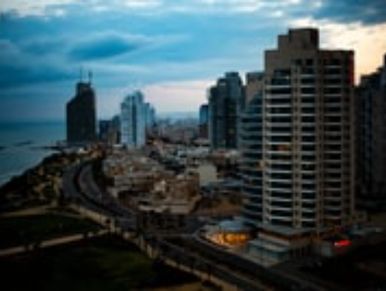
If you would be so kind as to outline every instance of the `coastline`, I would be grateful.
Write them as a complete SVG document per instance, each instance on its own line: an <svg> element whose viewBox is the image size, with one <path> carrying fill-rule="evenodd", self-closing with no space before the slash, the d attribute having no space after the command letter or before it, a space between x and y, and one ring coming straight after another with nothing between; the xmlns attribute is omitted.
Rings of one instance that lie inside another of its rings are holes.
<svg viewBox="0 0 386 291"><path fill-rule="evenodd" d="M40 158L37 162L30 166L26 166L25 168L8 173L3 173L5 174L0 175L0 195L2 192L4 187L8 184L12 182L12 180L17 179L25 175L29 172L33 171L37 168L43 165L45 160L46 159L60 152L51 148L48 147L43 149L48 150L49 150L44 156Z"/></svg>
<svg viewBox="0 0 386 291"><path fill-rule="evenodd" d="M63 140L65 136L65 122L59 120L57 121L42 121L18 121L0 122L0 135L1 139L0 148L0 188L8 183L14 178L24 174L24 172L37 166L47 157L58 151L54 148L57 144L57 141Z"/></svg>
<svg viewBox="0 0 386 291"><path fill-rule="evenodd" d="M27 208L48 205L57 199L59 192L60 177L62 176L62 167L65 163L64 162L65 156L59 152L46 155L39 163L23 171L20 175L15 175L8 181L0 186L0 212L6 212L19 210Z"/></svg>

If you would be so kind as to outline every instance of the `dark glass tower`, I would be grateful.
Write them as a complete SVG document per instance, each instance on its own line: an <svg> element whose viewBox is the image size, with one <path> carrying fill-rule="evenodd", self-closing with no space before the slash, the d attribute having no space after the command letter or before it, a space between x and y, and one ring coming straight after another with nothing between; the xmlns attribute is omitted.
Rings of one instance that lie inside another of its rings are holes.
<svg viewBox="0 0 386 291"><path fill-rule="evenodd" d="M96 111L95 94L90 82L87 83L83 82L78 82L76 88L76 95L67 103L66 110L67 134L67 144L85 144L96 140Z"/></svg>
<svg viewBox="0 0 386 291"><path fill-rule="evenodd" d="M210 144L212 149L237 149L239 146L238 134L240 125L240 117L244 107L245 99L244 87L241 78L237 72L227 72L223 78L218 79L217 84L209 89L208 103L209 107L209 136Z"/></svg>
<svg viewBox="0 0 386 291"><path fill-rule="evenodd" d="M199 137L207 139L208 137L208 129L209 113L209 109L208 104L204 104L200 106L199 115Z"/></svg>

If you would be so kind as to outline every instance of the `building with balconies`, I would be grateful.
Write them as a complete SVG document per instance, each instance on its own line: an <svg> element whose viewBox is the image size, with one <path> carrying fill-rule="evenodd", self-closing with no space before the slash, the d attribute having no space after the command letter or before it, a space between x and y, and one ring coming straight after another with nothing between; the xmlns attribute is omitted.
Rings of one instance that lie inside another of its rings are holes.
<svg viewBox="0 0 386 291"><path fill-rule="evenodd" d="M271 265L296 255L310 251L311 240L327 230L351 224L354 214L354 176L353 107L354 57L352 51L319 49L318 29L290 29L288 34L279 36L277 49L265 51L264 89L263 98L254 98L243 117L241 137L243 146L243 172L246 201L243 212L245 221L258 228L258 238L248 243L248 251L263 264Z"/></svg>

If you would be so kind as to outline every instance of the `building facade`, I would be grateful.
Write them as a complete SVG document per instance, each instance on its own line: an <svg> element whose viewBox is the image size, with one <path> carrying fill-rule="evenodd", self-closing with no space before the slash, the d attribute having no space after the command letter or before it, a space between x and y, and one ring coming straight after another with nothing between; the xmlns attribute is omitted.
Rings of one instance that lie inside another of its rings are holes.
<svg viewBox="0 0 386 291"><path fill-rule="evenodd" d="M217 84L209 89L208 95L209 113L209 138L211 149L235 149L239 147L238 133L240 129L240 117L245 104L245 95L242 80L237 72L227 72L223 78L218 79Z"/></svg>
<svg viewBox="0 0 386 291"><path fill-rule="evenodd" d="M111 120L100 120L98 123L98 137L99 141L106 143L107 143L108 139L108 136L109 130L111 126Z"/></svg>
<svg viewBox="0 0 386 291"><path fill-rule="evenodd" d="M107 120L100 120L99 123L99 128L98 135L99 141L107 145L111 146L120 143L120 119L118 115L111 118L113 119Z"/></svg>
<svg viewBox="0 0 386 291"><path fill-rule="evenodd" d="M146 130L148 131L152 130L156 124L156 114L155 109L149 102L145 103L145 112Z"/></svg>
<svg viewBox="0 0 386 291"><path fill-rule="evenodd" d="M351 224L354 213L354 174L353 93L354 74L353 69L353 51L319 49L319 37L317 29L296 29L278 37L278 49L265 51L264 92L262 102L262 159L260 163L253 161L258 169L262 169L261 178L253 177L252 184L258 186L262 185L262 199L258 201L256 193L256 218L254 223L258 228L258 238L249 243L250 252L260 259L263 264L270 265L286 259L297 253L307 251L312 237L330 229ZM249 205L254 205L249 201L245 208L253 211ZM248 220L254 218L246 212ZM260 132L256 128L256 136Z"/></svg>
<svg viewBox="0 0 386 291"><path fill-rule="evenodd" d="M200 106L199 113L199 137L202 138L207 139L208 137L209 116L209 109L208 104L204 104Z"/></svg>
<svg viewBox="0 0 386 291"><path fill-rule="evenodd" d="M108 144L112 145L119 144L120 144L121 136L121 126L120 117L119 115L115 115L111 120L110 126L108 134Z"/></svg>
<svg viewBox="0 0 386 291"><path fill-rule="evenodd" d="M243 183L242 190L244 197L242 213L243 220L248 226L257 227L262 220L263 204L263 186L262 175L263 171L262 164L262 134L263 130L262 119L262 103L263 101L262 88L257 88L253 97L251 97L241 118L241 129L240 133L241 151L242 158L241 159L240 171Z"/></svg>
<svg viewBox="0 0 386 291"><path fill-rule="evenodd" d="M143 94L139 91L135 91L127 96L121 104L121 116L120 120L121 130L121 144L122 144L130 148L138 148L145 145L146 139L146 107L144 103L144 98Z"/></svg>
<svg viewBox="0 0 386 291"><path fill-rule="evenodd" d="M386 56L385 54L383 66L378 69L378 71L362 77L359 85L356 91L357 124L356 129L357 143L357 154L358 192L362 205L375 205L386 201L386 181L385 177L386 169Z"/></svg>
<svg viewBox="0 0 386 291"><path fill-rule="evenodd" d="M248 72L246 75L246 87L245 92L246 98L245 96L246 101L246 105L256 96L257 92L262 93L262 91L264 84L264 73L260 72Z"/></svg>
<svg viewBox="0 0 386 291"><path fill-rule="evenodd" d="M76 95L66 104L66 118L67 144L86 144L96 140L96 109L95 94L90 82L87 83L83 82L78 82L76 86Z"/></svg>

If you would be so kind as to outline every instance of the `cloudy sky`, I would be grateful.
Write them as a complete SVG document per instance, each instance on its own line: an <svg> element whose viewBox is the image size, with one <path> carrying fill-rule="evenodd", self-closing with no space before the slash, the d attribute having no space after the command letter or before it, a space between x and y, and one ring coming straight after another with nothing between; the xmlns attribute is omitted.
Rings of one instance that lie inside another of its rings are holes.
<svg viewBox="0 0 386 291"><path fill-rule="evenodd" d="M0 120L64 119L64 104L74 95L74 84L79 78L80 67L94 72L94 86L97 92L99 117L106 118L118 112L120 102L125 94L136 88L142 89L146 94L146 99L154 104L159 113L197 111L199 104L206 101L206 88L226 71L237 70L243 74L248 71L261 70L263 66L263 50L275 47L277 35L293 27L320 27L322 46L326 48L339 48L356 50L356 76L375 70L382 63L382 56L386 51L386 0L163 0L0 0Z"/></svg>

